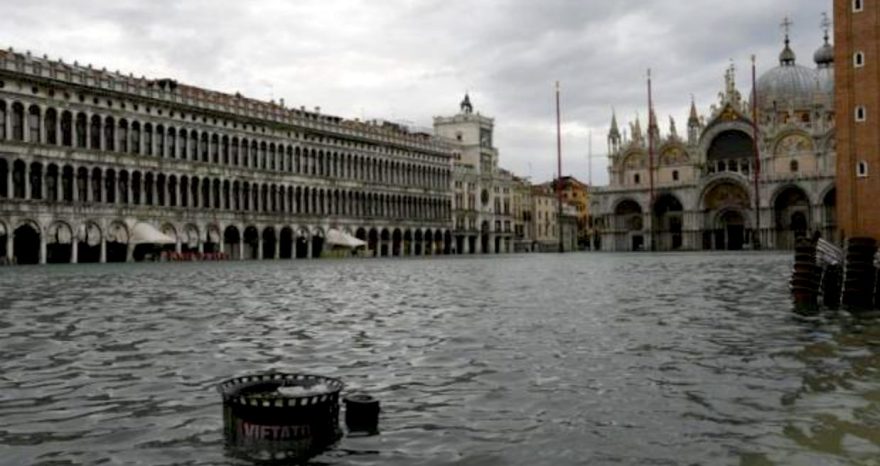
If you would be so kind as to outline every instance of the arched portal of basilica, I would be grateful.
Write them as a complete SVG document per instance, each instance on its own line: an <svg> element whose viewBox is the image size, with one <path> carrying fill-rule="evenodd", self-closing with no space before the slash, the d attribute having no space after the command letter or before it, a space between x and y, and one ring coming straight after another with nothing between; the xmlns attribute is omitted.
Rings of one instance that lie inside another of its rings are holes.
<svg viewBox="0 0 880 466"><path fill-rule="evenodd" d="M703 197L704 217L708 222L703 235L703 249L712 250L742 250L751 239L747 227L749 223L747 219L751 208L751 202L746 187L738 183L730 181L723 181L709 188Z"/></svg>

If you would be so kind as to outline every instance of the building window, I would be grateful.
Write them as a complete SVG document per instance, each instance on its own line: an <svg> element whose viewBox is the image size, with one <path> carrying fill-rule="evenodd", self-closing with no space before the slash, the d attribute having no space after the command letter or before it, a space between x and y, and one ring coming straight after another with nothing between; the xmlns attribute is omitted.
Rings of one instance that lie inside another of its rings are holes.
<svg viewBox="0 0 880 466"><path fill-rule="evenodd" d="M634 177L634 183L636 184L640 184L640 176L639 174L635 174Z"/></svg>
<svg viewBox="0 0 880 466"><path fill-rule="evenodd" d="M672 175L673 182L674 181L679 181L679 174L678 170L673 170Z"/></svg>
<svg viewBox="0 0 880 466"><path fill-rule="evenodd" d="M861 12L863 9L863 0L853 0L853 11L856 12Z"/></svg>
<svg viewBox="0 0 880 466"><path fill-rule="evenodd" d="M790 171L793 173L795 173L799 171L799 164L797 160L792 160L790 163Z"/></svg>
<svg viewBox="0 0 880 466"><path fill-rule="evenodd" d="M864 53L860 51L854 54L854 66L858 68L863 67L864 65Z"/></svg>
<svg viewBox="0 0 880 466"><path fill-rule="evenodd" d="M860 161L857 166L857 177L862 178L866 178L868 175L868 165L866 161Z"/></svg>
<svg viewBox="0 0 880 466"><path fill-rule="evenodd" d="M857 106L855 110L855 120L858 122L862 122L866 121L866 110L864 106Z"/></svg>

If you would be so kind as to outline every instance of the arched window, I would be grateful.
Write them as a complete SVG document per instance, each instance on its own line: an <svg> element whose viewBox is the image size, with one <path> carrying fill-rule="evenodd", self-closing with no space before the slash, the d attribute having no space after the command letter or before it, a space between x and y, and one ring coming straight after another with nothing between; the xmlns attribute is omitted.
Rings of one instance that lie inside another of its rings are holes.
<svg viewBox="0 0 880 466"><path fill-rule="evenodd" d="M215 164L219 164L220 162L219 149L220 151L219 144L219 138L217 134L213 134L211 137L211 145L210 149L211 157L211 162Z"/></svg>
<svg viewBox="0 0 880 466"><path fill-rule="evenodd" d="M148 173L144 175L144 204L150 206L154 205L154 185L155 181L152 173Z"/></svg>
<svg viewBox="0 0 880 466"><path fill-rule="evenodd" d="M857 176L860 178L864 178L868 177L869 172L868 167L868 163L865 161L860 161L857 165Z"/></svg>
<svg viewBox="0 0 880 466"><path fill-rule="evenodd" d="M201 137L200 148L201 161L206 163L209 162L209 141L207 133L202 133ZM208 207L207 205L203 207Z"/></svg>
<svg viewBox="0 0 880 466"><path fill-rule="evenodd" d="M178 190L176 177L174 175L170 176L168 181L169 189L169 193L168 198L169 202L169 206L176 207L177 205L177 196Z"/></svg>
<svg viewBox="0 0 880 466"><path fill-rule="evenodd" d="M187 160L187 150L188 134L185 129L180 129L178 135L177 143L178 147L178 159L183 160Z"/></svg>
<svg viewBox="0 0 880 466"><path fill-rule="evenodd" d="M22 104L16 102L12 106L12 119L11 124L12 140L24 142L24 108Z"/></svg>
<svg viewBox="0 0 880 466"><path fill-rule="evenodd" d="M209 178L204 178L202 181L202 194L201 192L202 206L204 208L210 208L211 206L210 198L211 192L211 184Z"/></svg>
<svg viewBox="0 0 880 466"><path fill-rule="evenodd" d="M73 139L72 135L73 129L73 120L71 112L66 111L62 113L61 122L61 144L64 146L71 147L73 144Z"/></svg>
<svg viewBox="0 0 880 466"><path fill-rule="evenodd" d="M269 145L269 169L273 171L277 170L276 169L276 147L274 143L273 143Z"/></svg>
<svg viewBox="0 0 880 466"><path fill-rule="evenodd" d="M102 130L101 117L95 114L91 119L90 139L89 144L90 148L94 150L100 150L100 145ZM79 146L81 140L79 138L79 128L77 128L77 145ZM80 115L85 116L84 114L78 114L77 119L77 124L79 124ZM82 141L86 140L84 132Z"/></svg>
<svg viewBox="0 0 880 466"><path fill-rule="evenodd" d="M103 189L102 178L102 173L99 168L95 168L92 172L91 178L92 186L92 193L91 202L102 202L102 193Z"/></svg>
<svg viewBox="0 0 880 466"><path fill-rule="evenodd" d="M126 154L129 150L128 137L128 122L124 119L120 119L119 123L118 134L118 151Z"/></svg>
<svg viewBox="0 0 880 466"><path fill-rule="evenodd" d="M218 179L214 179L212 184L212 188L213 208L216 209L220 209L221 203L221 184Z"/></svg>
<svg viewBox="0 0 880 466"><path fill-rule="evenodd" d="M189 194L190 190L189 185L189 181L186 176L182 176L180 180L180 206L184 207L188 207Z"/></svg>
<svg viewBox="0 0 880 466"><path fill-rule="evenodd" d="M199 198L200 186L198 177L192 177L190 183L191 206L195 208L199 207Z"/></svg>
<svg viewBox="0 0 880 466"><path fill-rule="evenodd" d="M229 165L230 161L229 144L229 137L225 135L222 138L222 146L221 150L222 154L222 163L225 165Z"/></svg>
<svg viewBox="0 0 880 466"><path fill-rule="evenodd" d="M866 109L865 107L860 105L856 107L855 112L855 120L858 122L862 122L866 121Z"/></svg>
<svg viewBox="0 0 880 466"><path fill-rule="evenodd" d="M141 154L141 130L140 123L134 121L131 125L131 133L130 137L131 145L131 152L134 154Z"/></svg>
<svg viewBox="0 0 880 466"><path fill-rule="evenodd" d="M859 51L854 54L853 60L854 64L854 66L857 68L863 67L865 63L865 57L863 52Z"/></svg>
<svg viewBox="0 0 880 466"><path fill-rule="evenodd" d="M5 101L0 101L0 140L5 140L7 136L6 133L6 125L7 107Z"/></svg>
<svg viewBox="0 0 880 466"><path fill-rule="evenodd" d="M146 123L144 126L144 143L145 155L149 156L153 156L153 129L152 124Z"/></svg>
<svg viewBox="0 0 880 466"><path fill-rule="evenodd" d="M198 142L198 133L194 130L190 132L190 138L188 143L189 145L189 161L198 161L198 154L197 150Z"/></svg>
<svg viewBox="0 0 880 466"><path fill-rule="evenodd" d="M41 136L40 132L41 130L41 122L40 109L35 104L29 107L28 116L28 124L29 134L28 141L32 143L39 143Z"/></svg>
<svg viewBox="0 0 880 466"><path fill-rule="evenodd" d="M673 170L672 175L673 182L674 181L679 181L679 171L677 170Z"/></svg>
<svg viewBox="0 0 880 466"><path fill-rule="evenodd" d="M115 145L115 121L112 117L108 117L105 119L104 130L104 151L114 151Z"/></svg>
<svg viewBox="0 0 880 466"><path fill-rule="evenodd" d="M82 148L86 148L88 143L87 138L87 130L88 120L85 113L79 112L76 117L75 129L76 137L76 146ZM62 132L66 134L62 137L66 139L69 135L67 130L69 125L62 121ZM100 128L100 118L97 122ZM100 129L99 129L97 134L100 135ZM64 145L68 145L66 141ZM99 140L95 142L99 142Z"/></svg>
<svg viewBox="0 0 880 466"><path fill-rule="evenodd" d="M46 143L54 145L58 144L57 125L57 112L54 108L49 108L45 113L44 123L46 130Z"/></svg>
<svg viewBox="0 0 880 466"><path fill-rule="evenodd" d="M790 171L793 173L795 173L799 171L799 164L797 160L792 160L790 163Z"/></svg>
<svg viewBox="0 0 880 466"><path fill-rule="evenodd" d="M640 174L635 174L634 177L634 184L640 184Z"/></svg>
<svg viewBox="0 0 880 466"><path fill-rule="evenodd" d="M105 172L104 186L105 184L105 196L106 202L110 204L114 204L117 202L116 197L116 181L115 170L110 169Z"/></svg>
<svg viewBox="0 0 880 466"><path fill-rule="evenodd" d="M156 204L159 206L166 206L166 195L167 191L166 178L164 174L161 173L156 176Z"/></svg>
<svg viewBox="0 0 880 466"><path fill-rule="evenodd" d="M141 180L141 173L136 171L131 173L130 180L130 203L138 206L141 202L141 193L142 189Z"/></svg>

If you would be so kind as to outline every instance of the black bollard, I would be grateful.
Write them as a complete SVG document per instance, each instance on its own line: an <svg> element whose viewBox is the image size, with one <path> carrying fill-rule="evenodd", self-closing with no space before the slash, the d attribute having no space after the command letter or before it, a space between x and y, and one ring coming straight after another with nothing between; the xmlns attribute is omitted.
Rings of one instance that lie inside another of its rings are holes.
<svg viewBox="0 0 880 466"><path fill-rule="evenodd" d="M821 284L821 268L816 263L816 247L814 243L806 239L798 240L795 250L795 261L790 282L790 286L796 312L800 314L812 314L818 312L818 297Z"/></svg>
<svg viewBox="0 0 880 466"><path fill-rule="evenodd" d="M842 304L850 311L857 314L868 312L873 309L875 289L875 279L876 273L874 265L874 256L877 250L877 242L872 238L852 238L848 240Z"/></svg>
<svg viewBox="0 0 880 466"><path fill-rule="evenodd" d="M368 395L364 394L354 394L344 397L344 402L346 410L345 415L346 426L350 432L372 434L378 433L378 425L380 409L379 401Z"/></svg>
<svg viewBox="0 0 880 466"><path fill-rule="evenodd" d="M823 303L825 307L834 310L838 309L840 305L843 274L842 268L838 265L827 266L823 275L822 284Z"/></svg>
<svg viewBox="0 0 880 466"><path fill-rule="evenodd" d="M880 310L880 268L875 268L875 279L874 298L874 302L875 310Z"/></svg>

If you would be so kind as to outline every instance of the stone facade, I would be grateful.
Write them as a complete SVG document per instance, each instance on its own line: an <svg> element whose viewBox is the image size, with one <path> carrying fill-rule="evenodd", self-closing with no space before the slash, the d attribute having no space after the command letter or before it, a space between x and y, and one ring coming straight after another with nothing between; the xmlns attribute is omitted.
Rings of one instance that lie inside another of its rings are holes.
<svg viewBox="0 0 880 466"><path fill-rule="evenodd" d="M563 201L561 216L559 211L560 207L558 195L551 182L531 187L531 191L534 219L531 225L531 239L533 243L532 251L545 252L560 252L560 232L563 252L569 252L578 250L579 221L580 213L577 205L569 201Z"/></svg>
<svg viewBox="0 0 880 466"><path fill-rule="evenodd" d="M562 176L562 190L561 194L564 203L568 204L576 210L576 235L579 248L585 249L589 247L590 229L590 191L588 186L572 176ZM550 189L555 190L556 182L546 183Z"/></svg>
<svg viewBox="0 0 880 466"><path fill-rule="evenodd" d="M512 206L517 179L509 172L499 167L499 151L493 144L494 120L475 112L467 94L460 105L460 113L451 117L434 117L434 131L437 136L446 140L454 147L452 222L454 232L453 251L457 253L513 253L514 223L514 213Z"/></svg>
<svg viewBox="0 0 880 466"><path fill-rule="evenodd" d="M232 259L318 258L330 245L324 239L332 228L367 241L369 254L380 256L441 254L454 251L451 227L453 154L461 149L456 143L392 125L354 121L324 114L183 85L172 80L139 78L8 50L0 54L0 261L24 263L128 261L150 256L158 251L134 240L140 232L164 234L175 241L164 252L203 254Z"/></svg>
<svg viewBox="0 0 880 466"><path fill-rule="evenodd" d="M534 246L532 238L534 215L534 208L532 194L532 185L528 180L521 178L515 178L513 186L514 241L514 252L534 252Z"/></svg>
<svg viewBox="0 0 880 466"><path fill-rule="evenodd" d="M606 251L659 250L733 250L757 247L783 249L792 247L796 236L819 231L827 238L835 238L835 117L832 56L816 52L816 69L798 66L787 35L779 66L764 73L757 82L757 144L755 144L752 106L741 97L736 85L733 66L726 72L725 85L717 105L713 105L708 118L699 116L693 101L685 135L680 136L671 118L667 135L661 135L656 116L649 111L648 131L653 135L654 195L649 187L651 161L647 135L638 120L630 125L629 136L621 132L614 116L609 135L610 185L593 191L594 225L599 235L599 247ZM756 147L759 151L760 174L756 181ZM820 51L830 47L826 40Z"/></svg>

